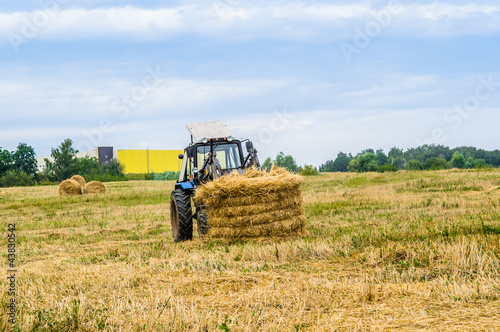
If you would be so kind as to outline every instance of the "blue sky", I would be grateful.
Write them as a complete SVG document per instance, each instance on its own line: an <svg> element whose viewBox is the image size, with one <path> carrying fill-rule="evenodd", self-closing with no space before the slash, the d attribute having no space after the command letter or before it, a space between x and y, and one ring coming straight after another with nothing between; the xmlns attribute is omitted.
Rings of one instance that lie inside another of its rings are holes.
<svg viewBox="0 0 500 332"><path fill-rule="evenodd" d="M0 5L0 95L1 102L0 146L12 150L22 141L32 145L40 156L46 155L65 138L71 138L79 150L87 150L95 145L109 145L119 148L183 149L189 140L185 124L195 121L224 120L238 137L253 139L262 157L274 156L280 151L293 155L299 164L320 164L335 157L339 151L356 153L366 148L414 147L426 142L451 146L472 145L487 149L499 149L500 62L498 54L500 38L500 5L493 1L416 2L378 1L349 2L333 1L259 1L237 0L193 1L91 1L45 0L41 1L3 1Z"/></svg>

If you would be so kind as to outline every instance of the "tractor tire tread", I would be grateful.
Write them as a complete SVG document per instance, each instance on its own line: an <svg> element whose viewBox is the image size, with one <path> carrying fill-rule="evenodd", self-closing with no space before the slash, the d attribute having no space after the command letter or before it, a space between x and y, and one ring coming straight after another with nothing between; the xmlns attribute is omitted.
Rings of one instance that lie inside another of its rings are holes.
<svg viewBox="0 0 500 332"><path fill-rule="evenodd" d="M193 234L193 219L191 203L191 196L179 189L177 189L172 192L172 197L176 201L178 216L178 229L179 233L176 239L173 240L177 241L192 240Z"/></svg>

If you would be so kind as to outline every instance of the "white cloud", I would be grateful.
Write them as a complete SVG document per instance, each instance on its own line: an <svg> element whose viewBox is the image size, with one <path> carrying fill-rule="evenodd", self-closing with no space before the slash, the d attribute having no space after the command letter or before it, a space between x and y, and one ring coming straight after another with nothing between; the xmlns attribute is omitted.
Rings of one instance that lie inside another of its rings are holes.
<svg viewBox="0 0 500 332"><path fill-rule="evenodd" d="M258 100L284 89L289 89L292 83L285 80L193 80L174 78L165 78L154 88L143 90L141 77L137 82L117 79L70 80L59 77L35 79L17 79L16 84L9 80L0 80L0 96L4 110L17 110L14 112L8 111L1 115L4 122L26 123L27 120L33 122L47 120L56 121L61 124L77 121L96 121L106 117L120 118L124 113L120 109L128 108L127 118L136 119L147 117L175 117L184 116L186 112L201 114L208 112L234 112L226 106L245 103L251 100ZM134 97L135 91L146 91L145 95L138 98Z"/></svg>
<svg viewBox="0 0 500 332"><path fill-rule="evenodd" d="M243 117L232 119L230 123L236 133L254 138L261 159L268 156L275 157L279 151L295 156L299 165L308 164L318 165L336 157L337 153L341 151L354 154L366 148L383 149L387 152L394 146L405 149L418 146L420 141L428 138L434 128L440 127L445 130L446 140L442 143L453 147L465 145L479 147L492 150L498 148L495 143L500 137L496 127L498 116L496 108L485 108L476 114L459 130L454 130L446 126L442 119L442 108L418 108L408 107L389 111L385 110L375 110L368 114L358 110L348 109L338 109L304 112L289 112L290 124L281 131L263 135L265 141L259 140L259 135L268 130L273 119L273 114L265 114L254 116L252 120ZM350 114L349 117L339 118L338 113Z"/></svg>
<svg viewBox="0 0 500 332"><path fill-rule="evenodd" d="M474 88L477 84L477 76L469 76L447 80L437 76L411 76L399 74L384 74L371 83L361 85L354 82L345 82L345 84L331 84L320 81L303 81L296 79L239 79L233 80L211 79L185 79L174 77L164 77L158 85L147 90L142 89L143 78L139 75L137 79L99 78L95 75L83 78L75 72L70 79L62 74L55 74L51 77L17 77L15 82L9 79L0 79L0 97L4 111L2 117L4 123L35 123L39 121L56 121L62 125L78 122L85 126L92 122L97 126L101 118L118 118L123 119L124 109L128 109L126 120L138 120L152 118L185 118L189 115L196 117L216 114L224 116L236 113L252 114L269 113L274 107L293 107L295 111L314 111L324 109L349 109L366 114L399 108L448 107L474 92ZM145 94L139 99L134 99L134 93L142 90ZM341 118L351 117L349 113L339 111L337 115Z"/></svg>
<svg viewBox="0 0 500 332"><path fill-rule="evenodd" d="M354 29L358 25L362 26L384 11L385 7L374 7L368 3L337 5L313 4L302 2L277 3L258 6L246 1L241 6L218 8L210 1L208 6L196 5L157 9L144 9L131 6L93 9L69 8L51 12L43 20L43 11L4 13L0 13L0 34L6 35L14 33L22 37L29 29L25 26L35 23L33 37L44 39L80 39L117 38L139 40L155 39L161 40L184 34L194 34L217 38L242 39L266 38L320 40L338 40L352 37ZM500 31L500 7L496 5L482 5L472 4L456 5L445 3L433 3L431 4L403 4L398 7L398 13L392 16L390 25L386 32L392 34L425 36L467 34L486 34Z"/></svg>
<svg viewBox="0 0 500 332"><path fill-rule="evenodd" d="M450 129L450 124L443 121L444 111L473 92L478 80L475 75L448 79L437 76L411 76L390 74L380 75L376 81L361 85L356 83L334 84L318 81L303 81L288 79L218 80L186 79L167 77L124 117L112 111L111 103L122 95L130 95L131 91L142 83L142 76L138 74L137 79L100 78L96 75L83 76L70 72L49 77L16 77L15 81L6 78L0 79L0 98L2 102L2 118L0 139L4 148L14 149L19 142L26 142L35 147L40 154L47 154L65 138L71 137L81 151L91 149L93 145L112 145L123 148L182 148L188 139L185 123L218 119L227 121L237 136L254 138L262 156L274 156L280 151L296 156L300 163L320 163L335 156L339 150L355 152L367 147L390 148L384 144L398 144L402 147L410 147L418 140L426 139L438 126L446 129L450 145L467 144L465 138L458 136L467 130L467 138L482 138L484 142L497 142L498 132L488 129L498 123L498 98L489 100L457 131ZM291 117L285 127L275 111L279 114L286 107ZM99 133L99 127L104 119L109 119L112 130ZM476 131L481 135L470 134Z"/></svg>

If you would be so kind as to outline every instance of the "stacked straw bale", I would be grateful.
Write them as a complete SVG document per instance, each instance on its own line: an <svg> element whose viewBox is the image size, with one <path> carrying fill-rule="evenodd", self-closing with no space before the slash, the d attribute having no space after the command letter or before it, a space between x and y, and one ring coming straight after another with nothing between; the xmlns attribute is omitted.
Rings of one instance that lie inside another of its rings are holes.
<svg viewBox="0 0 500 332"><path fill-rule="evenodd" d="M77 181L69 179L60 183L58 191L60 196L61 195L78 195L82 194L82 189L80 185Z"/></svg>
<svg viewBox="0 0 500 332"><path fill-rule="evenodd" d="M106 187L102 182L98 181L91 181L85 185L84 193L87 194L102 193L106 193Z"/></svg>
<svg viewBox="0 0 500 332"><path fill-rule="evenodd" d="M207 235L212 238L252 238L302 236L306 234L306 220L302 203L302 197L300 189L302 178L298 175L290 173L282 168L273 167L270 172L260 171L256 169L248 169L244 175L240 175L235 172L219 179L205 184L197 189L194 200L207 207L209 230Z"/></svg>

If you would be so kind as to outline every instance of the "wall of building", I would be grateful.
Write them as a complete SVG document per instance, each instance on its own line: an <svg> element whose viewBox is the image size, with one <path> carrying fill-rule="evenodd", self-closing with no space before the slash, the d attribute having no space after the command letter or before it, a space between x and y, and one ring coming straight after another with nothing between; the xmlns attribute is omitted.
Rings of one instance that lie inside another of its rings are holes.
<svg viewBox="0 0 500 332"><path fill-rule="evenodd" d="M180 171L182 161L178 159L178 155L185 152L182 150L113 150L113 158L118 159L125 167L125 173L162 173L166 171ZM43 171L46 167L44 158L46 158L53 162L53 157L48 156L44 157L36 157L39 171ZM90 157L98 157L97 147L95 151L81 152L77 153L75 157L82 158L87 156Z"/></svg>
<svg viewBox="0 0 500 332"><path fill-rule="evenodd" d="M42 172L46 167L45 159L47 159L51 162L54 162L54 158L50 156L45 156L43 157L36 157L37 165L39 173L40 172ZM97 157L97 150L93 150L95 151L79 152L75 155L78 158L93 157Z"/></svg>
<svg viewBox="0 0 500 332"><path fill-rule="evenodd" d="M118 159L125 167L124 173L162 173L166 171L180 171L182 161L178 159L178 154L185 152L182 150L118 150Z"/></svg>

